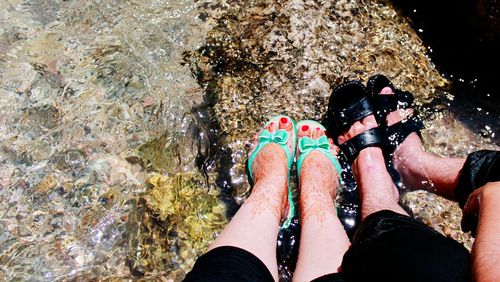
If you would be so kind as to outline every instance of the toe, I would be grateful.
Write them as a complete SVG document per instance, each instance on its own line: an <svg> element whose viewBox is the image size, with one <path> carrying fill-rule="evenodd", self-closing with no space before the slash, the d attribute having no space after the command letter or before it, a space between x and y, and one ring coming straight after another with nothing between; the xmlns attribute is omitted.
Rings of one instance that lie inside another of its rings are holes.
<svg viewBox="0 0 500 282"><path fill-rule="evenodd" d="M319 138L323 135L325 135L324 130L323 131L320 127L316 127L314 130L313 135L312 133L312 137L313 139L317 139Z"/></svg>
<svg viewBox="0 0 500 282"><path fill-rule="evenodd" d="M361 125L362 123L363 127L365 130L373 128L378 126L377 122L374 116L372 115L366 117L361 120ZM360 133L359 131L358 133Z"/></svg>
<svg viewBox="0 0 500 282"><path fill-rule="evenodd" d="M388 95L395 94L392 88L387 86L383 88L380 92L380 94L384 95Z"/></svg>
<svg viewBox="0 0 500 282"><path fill-rule="evenodd" d="M267 127L267 129L269 132L273 132L277 131L278 127L278 122L274 121L273 121L269 122L269 123Z"/></svg>
<svg viewBox="0 0 500 282"><path fill-rule="evenodd" d="M305 124L301 125L298 131L299 138L300 137L307 136L311 136L311 129L309 125Z"/></svg>
<svg viewBox="0 0 500 282"><path fill-rule="evenodd" d="M255 147L258 145L260 132L259 132L255 134L253 138L252 145Z"/></svg>
<svg viewBox="0 0 500 282"><path fill-rule="evenodd" d="M332 154L336 156L339 152L340 151L339 147L337 147L334 143L333 139L329 138L328 139L330 146L330 150Z"/></svg>
<svg viewBox="0 0 500 282"><path fill-rule="evenodd" d="M372 128L378 127L375 117L372 115L366 117L359 121L354 122L348 130L339 135L338 140L339 144L343 144L344 143L363 132L364 132Z"/></svg>
<svg viewBox="0 0 500 282"><path fill-rule="evenodd" d="M287 117L284 116L280 118L278 128L281 129L288 130L286 131L291 130L293 125L291 120Z"/></svg>

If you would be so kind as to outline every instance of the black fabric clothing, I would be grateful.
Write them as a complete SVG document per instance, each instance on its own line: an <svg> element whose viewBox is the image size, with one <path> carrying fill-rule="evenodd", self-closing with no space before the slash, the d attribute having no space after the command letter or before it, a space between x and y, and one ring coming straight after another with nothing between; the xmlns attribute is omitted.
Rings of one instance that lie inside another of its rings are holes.
<svg viewBox="0 0 500 282"><path fill-rule="evenodd" d="M367 217L356 232L351 246L344 256L340 273L325 275L314 280L315 282L326 281L398 281L451 282L470 281L470 254L464 247L455 241L442 235L424 224L412 218L385 210L373 214ZM234 247L221 247L212 250L199 258L193 269L186 277L186 281L272 281L272 275L264 264L256 257L247 251Z"/></svg>
<svg viewBox="0 0 500 282"><path fill-rule="evenodd" d="M470 281L470 253L459 243L442 235L423 223L413 218L390 211L384 210L373 214L367 217L360 226L353 239L351 247L344 256L341 268L341 272L346 281L423 281L427 282L438 281L442 282L447 281L451 282Z"/></svg>
<svg viewBox="0 0 500 282"><path fill-rule="evenodd" d="M341 273L332 273L334 274L330 274L322 276L311 281L312 282L344 282L346 281L343 277ZM373 281L375 280L371 280L369 281Z"/></svg>
<svg viewBox="0 0 500 282"><path fill-rule="evenodd" d="M192 270L187 275L184 280L185 282L200 281L216 281L227 282L240 281L244 282L265 281L274 281L272 275L263 262L253 254L240 248L229 246L224 246L213 249L205 254L198 258Z"/></svg>
<svg viewBox="0 0 500 282"><path fill-rule="evenodd" d="M489 182L500 181L500 152L487 150L482 150L469 154L463 167L460 173L459 180L455 191L455 195L461 207L463 208L469 196L475 189L479 188Z"/></svg>

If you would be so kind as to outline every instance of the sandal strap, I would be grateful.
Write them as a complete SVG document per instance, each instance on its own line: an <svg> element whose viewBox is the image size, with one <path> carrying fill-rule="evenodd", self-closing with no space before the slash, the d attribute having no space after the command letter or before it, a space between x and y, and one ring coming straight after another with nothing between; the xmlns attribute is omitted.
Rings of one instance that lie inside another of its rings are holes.
<svg viewBox="0 0 500 282"><path fill-rule="evenodd" d="M407 136L413 132L415 132L420 135L420 130L425 128L425 127L421 119L417 116L414 116L405 121L401 121L390 126L386 127L386 142L385 146L387 154L392 154L396 149L407 137Z"/></svg>
<svg viewBox="0 0 500 282"><path fill-rule="evenodd" d="M356 121L358 121L371 114L375 111L371 98L366 91L366 87L359 81L349 81L338 86L334 89L330 97L328 107L328 119L329 129L335 132L339 132L343 131Z"/></svg>
<svg viewBox="0 0 500 282"><path fill-rule="evenodd" d="M368 130L354 137L346 142L339 147L345 155L349 163L353 162L359 154L360 151L368 147L382 147L384 144L382 136L383 136L383 132L380 127L376 127Z"/></svg>
<svg viewBox="0 0 500 282"><path fill-rule="evenodd" d="M346 128L354 122L360 120L374 112L370 96L366 96L350 106L340 111L333 112L334 122L335 120L335 126L340 130Z"/></svg>

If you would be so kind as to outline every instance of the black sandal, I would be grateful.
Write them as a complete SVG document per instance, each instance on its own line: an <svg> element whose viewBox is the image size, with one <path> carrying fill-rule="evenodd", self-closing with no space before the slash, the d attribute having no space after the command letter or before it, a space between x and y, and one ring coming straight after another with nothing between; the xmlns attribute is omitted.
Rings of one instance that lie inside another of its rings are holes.
<svg viewBox="0 0 500 282"><path fill-rule="evenodd" d="M400 144L405 140L407 136L413 132L416 132L420 137L420 130L425 128L422 121L414 111L412 117L389 126L387 126L386 118L389 113L401 109L413 108L414 96L409 92L396 89L388 78L382 75L375 75L369 78L367 85L367 90L369 94L372 97L373 105L376 110L375 116L380 127L384 129L386 141L384 145L384 153L389 156L393 153ZM386 87L390 87L395 95L380 95L381 90Z"/></svg>
<svg viewBox="0 0 500 282"><path fill-rule="evenodd" d="M336 87L333 91L329 101L327 116L328 127L331 133L334 133L334 140L338 145L338 136L352 125L356 121L358 121L369 115L374 114L375 109L373 106L372 98L368 93L364 85L358 81L350 81ZM382 147L384 144L384 135L381 127L377 127L368 130L356 136L339 146L346 157L349 163L352 163L362 149L369 147Z"/></svg>

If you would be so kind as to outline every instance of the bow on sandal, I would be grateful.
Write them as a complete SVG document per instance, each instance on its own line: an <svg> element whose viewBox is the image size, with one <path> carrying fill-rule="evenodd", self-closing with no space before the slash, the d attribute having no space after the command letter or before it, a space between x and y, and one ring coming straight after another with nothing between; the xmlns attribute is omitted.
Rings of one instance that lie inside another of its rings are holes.
<svg viewBox="0 0 500 282"><path fill-rule="evenodd" d="M300 154L297 161L297 171L299 178L304 159L311 153L314 151L318 151L325 155L332 163L337 171L339 178L339 182L343 181L341 178L342 170L340 164L337 159L337 158L332 155L329 141L326 135L323 135L317 139L313 139L307 136L303 136L299 137L298 145L298 149ZM326 129L319 123L315 121L309 120L305 120L300 122L296 125L299 129L302 125L313 125L312 127L320 128L320 130L325 131Z"/></svg>
<svg viewBox="0 0 500 282"><path fill-rule="evenodd" d="M248 170L250 178L253 181L252 165L258 154L265 146L271 143L275 143L281 147L285 153L287 158L288 172L288 178L287 182L288 192L288 213L284 222L280 228L288 228L290 225L296 208L293 200L293 196L290 187L290 169L294 161L297 142L297 129L293 119L284 115L280 115L272 118L264 125L264 128L258 136L258 144L251 154L248 159ZM271 132L266 128L273 122L279 123L280 121L287 125L288 123L287 129L291 130L291 134L285 129L279 129L275 132ZM288 144L291 137L293 141L291 151Z"/></svg>

